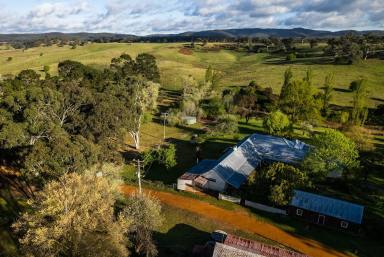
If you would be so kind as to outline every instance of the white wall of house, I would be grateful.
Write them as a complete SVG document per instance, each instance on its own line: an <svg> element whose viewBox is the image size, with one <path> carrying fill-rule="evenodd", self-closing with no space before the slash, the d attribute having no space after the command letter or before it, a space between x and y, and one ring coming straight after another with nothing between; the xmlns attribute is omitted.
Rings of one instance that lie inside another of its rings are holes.
<svg viewBox="0 0 384 257"><path fill-rule="evenodd" d="M226 185L226 183L217 173L211 170L201 175L208 180L208 184L207 187L208 189L216 191L221 192L225 191L227 183Z"/></svg>
<svg viewBox="0 0 384 257"><path fill-rule="evenodd" d="M182 179L179 178L177 181L177 189L180 190L186 190L187 185L192 185L192 180L188 180Z"/></svg>

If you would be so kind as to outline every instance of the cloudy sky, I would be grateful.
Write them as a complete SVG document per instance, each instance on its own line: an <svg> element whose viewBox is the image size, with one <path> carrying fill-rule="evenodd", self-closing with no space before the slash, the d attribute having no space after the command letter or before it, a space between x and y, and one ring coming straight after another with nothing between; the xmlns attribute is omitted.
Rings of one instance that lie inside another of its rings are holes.
<svg viewBox="0 0 384 257"><path fill-rule="evenodd" d="M53 31L68 32L111 32L141 35L163 33L175 33L187 31L195 31L211 29L240 28L258 27L263 28L287 28L300 27L331 30L352 29L362 30L369 29L384 29L384 0L57 0L0 0L0 33L35 32L49 32Z"/></svg>

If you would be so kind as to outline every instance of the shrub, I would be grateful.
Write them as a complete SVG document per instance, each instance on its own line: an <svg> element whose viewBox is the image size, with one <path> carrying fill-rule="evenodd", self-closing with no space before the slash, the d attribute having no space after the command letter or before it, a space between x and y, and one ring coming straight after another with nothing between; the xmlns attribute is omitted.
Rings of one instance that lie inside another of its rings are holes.
<svg viewBox="0 0 384 257"><path fill-rule="evenodd" d="M264 120L263 125L266 130L271 134L278 135L283 135L288 131L290 124L290 122L288 116L283 113L279 110L277 110L269 114Z"/></svg>
<svg viewBox="0 0 384 257"><path fill-rule="evenodd" d="M197 107L195 103L195 102L188 100L184 100L182 103L181 109L184 114L190 116L195 116L197 113Z"/></svg>
<svg viewBox="0 0 384 257"><path fill-rule="evenodd" d="M8 57L7 60L9 62L13 60L13 57Z"/></svg>
<svg viewBox="0 0 384 257"><path fill-rule="evenodd" d="M208 99L203 102L202 107L207 117L214 119L217 119L217 117L224 114L225 112L225 108L223 103L221 99L216 97L214 98Z"/></svg>
<svg viewBox="0 0 384 257"><path fill-rule="evenodd" d="M145 166L150 168L153 163L157 163L158 164L163 165L168 169L172 168L173 167L177 164L176 157L176 149L174 145L172 144L168 144L170 145L165 145L145 151L142 155L144 163Z"/></svg>
<svg viewBox="0 0 384 257"><path fill-rule="evenodd" d="M174 110L170 112L167 118L167 124L170 126L176 126L180 124L181 122L181 113L176 110Z"/></svg>
<svg viewBox="0 0 384 257"><path fill-rule="evenodd" d="M143 122L144 124L148 123L152 121L153 115L150 113L144 113L143 118Z"/></svg>
<svg viewBox="0 0 384 257"><path fill-rule="evenodd" d="M136 168L134 166L130 165L126 165L122 170L121 172L121 176L124 182L128 184L131 183L133 183L137 181Z"/></svg>
<svg viewBox="0 0 384 257"><path fill-rule="evenodd" d="M287 61L292 61L296 60L296 54L295 53L291 53L287 55L286 58Z"/></svg>
<svg viewBox="0 0 384 257"><path fill-rule="evenodd" d="M213 132L224 133L228 134L233 133L237 133L238 131L238 120L236 116L234 115L227 114L219 117L217 122L215 126L213 128Z"/></svg>

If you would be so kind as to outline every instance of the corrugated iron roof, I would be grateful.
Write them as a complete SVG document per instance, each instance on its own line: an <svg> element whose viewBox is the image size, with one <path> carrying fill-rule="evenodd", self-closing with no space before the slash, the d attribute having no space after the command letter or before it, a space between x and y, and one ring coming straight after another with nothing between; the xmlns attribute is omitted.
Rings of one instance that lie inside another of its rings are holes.
<svg viewBox="0 0 384 257"><path fill-rule="evenodd" d="M261 242L251 240L243 238L230 234L228 234L224 242L224 244L240 249L257 254L260 256L271 257L308 257L306 255L289 250L274 246L261 243Z"/></svg>
<svg viewBox="0 0 384 257"><path fill-rule="evenodd" d="M206 172L210 170L216 165L217 165L218 161L216 160L205 159L205 160L200 161L199 163L194 166L189 170L188 169L188 173L197 174L201 174Z"/></svg>
<svg viewBox="0 0 384 257"><path fill-rule="evenodd" d="M344 220L356 223L361 224L363 216L364 210L364 206L337 199L302 191L298 190L294 190L294 195L291 201L290 205L307 210L338 218Z"/></svg>
<svg viewBox="0 0 384 257"><path fill-rule="evenodd" d="M240 249L227 245L220 243L215 243L214 251L213 252L212 257L263 257L263 256L258 254L247 251Z"/></svg>
<svg viewBox="0 0 384 257"><path fill-rule="evenodd" d="M219 159L217 164L211 169L214 171L220 176L229 184L238 189L242 185L253 170L264 160L269 160L287 163L296 163L302 160L309 150L309 146L302 142L297 140L293 141L284 138L267 135L257 134L253 134L242 141L236 146L228 151Z"/></svg>

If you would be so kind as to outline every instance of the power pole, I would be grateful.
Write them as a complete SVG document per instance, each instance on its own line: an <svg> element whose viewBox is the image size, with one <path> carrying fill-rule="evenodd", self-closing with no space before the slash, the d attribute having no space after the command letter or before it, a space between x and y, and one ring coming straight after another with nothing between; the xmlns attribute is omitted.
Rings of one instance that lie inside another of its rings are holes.
<svg viewBox="0 0 384 257"><path fill-rule="evenodd" d="M163 121L163 138L164 142L166 137L165 135L165 133L166 125L165 127L166 123L166 120L169 114L168 112L164 112L162 113Z"/></svg>
<svg viewBox="0 0 384 257"><path fill-rule="evenodd" d="M141 177L141 167L145 167L143 165L144 161L137 159L137 160L135 159L134 161L137 161L137 165L136 163L137 169L137 173L139 188L139 193L141 196L142 192Z"/></svg>

